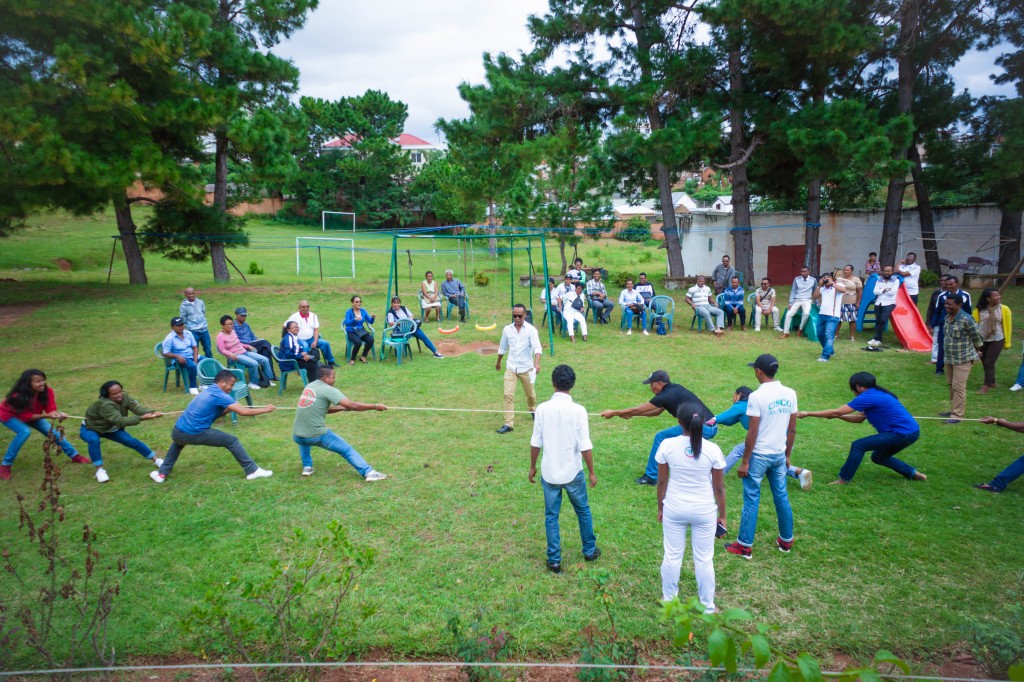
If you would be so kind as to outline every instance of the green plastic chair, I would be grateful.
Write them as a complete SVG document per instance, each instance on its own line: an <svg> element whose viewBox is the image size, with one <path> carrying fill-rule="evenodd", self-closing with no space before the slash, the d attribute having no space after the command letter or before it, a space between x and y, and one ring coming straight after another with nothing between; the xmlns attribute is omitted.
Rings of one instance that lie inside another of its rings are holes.
<svg viewBox="0 0 1024 682"><path fill-rule="evenodd" d="M446 316L446 320L450 319L452 309L456 307L456 304L452 303L446 296L445 298L447 305ZM470 304L469 302L470 298L467 292L464 296L465 300L466 318L469 319L470 315Z"/></svg>
<svg viewBox="0 0 1024 682"><path fill-rule="evenodd" d="M398 320L396 324L385 328L380 345L380 361L384 360L389 350L394 352L399 367L405 354L411 361L412 357L410 341L416 337L412 336L416 330L416 323L412 320L406 318Z"/></svg>
<svg viewBox="0 0 1024 682"><path fill-rule="evenodd" d="M165 371L163 383L163 392L167 391L169 376L173 371L175 377L175 387L184 387L184 391L188 393L188 382L184 368L179 367L173 359L165 357L162 350L162 342L159 342L155 345L154 352L164 363L164 367Z"/></svg>
<svg viewBox="0 0 1024 682"><path fill-rule="evenodd" d="M280 356L280 348L276 345L272 345L271 350L273 358L277 362L280 373L280 380L278 384L278 394L282 395L287 385L287 378L290 373L298 373L304 385L308 385L309 381L306 370L300 367L296 361L289 359L282 359Z"/></svg>
<svg viewBox="0 0 1024 682"><path fill-rule="evenodd" d="M208 387L213 385L215 376L226 368L217 361L210 358L204 358L199 361L197 376L198 386ZM228 370L236 376L236 381L229 395L238 403L244 398L249 407L253 405L248 386L245 380L245 374L241 369L233 368ZM237 415L231 411L232 424L237 425Z"/></svg>
<svg viewBox="0 0 1024 682"><path fill-rule="evenodd" d="M665 320L667 325L668 332L672 331L674 320L675 303L674 299L669 296L663 295L658 295L652 298L648 314L648 319L649 329L653 331L658 320Z"/></svg>

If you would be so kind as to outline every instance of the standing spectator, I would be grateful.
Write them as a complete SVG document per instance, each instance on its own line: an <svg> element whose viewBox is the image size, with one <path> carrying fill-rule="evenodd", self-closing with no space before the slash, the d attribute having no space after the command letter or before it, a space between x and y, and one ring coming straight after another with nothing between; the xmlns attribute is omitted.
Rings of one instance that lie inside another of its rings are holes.
<svg viewBox="0 0 1024 682"><path fill-rule="evenodd" d="M586 409L572 400L570 393L577 379L573 370L569 365L559 365L552 371L552 384L555 391L551 399L537 406L534 425L530 443L530 466L528 477L529 483L535 483L537 459L543 449L541 464L541 478L545 507L545 524L547 544L546 564L551 573L561 573L561 551L559 517L564 489L576 514L580 531L583 555L586 561L596 561L602 553L597 546L582 465L586 462L590 487L596 487L597 481L593 461L593 448L589 435L589 427Z"/></svg>
<svg viewBox="0 0 1024 682"><path fill-rule="evenodd" d="M391 300L391 308L386 315L386 324L393 327L399 320L404 319L412 320L415 325L415 330L411 335L423 342L436 359L443 359L443 356L439 353L434 345L422 330L420 321L415 319L410 312L401 302L400 297L394 296Z"/></svg>
<svg viewBox="0 0 1024 682"><path fill-rule="evenodd" d="M464 285L459 279L454 278L452 269L445 270L445 280L441 285L441 295L458 308L460 321L465 321L465 317L467 306L467 293Z"/></svg>
<svg viewBox="0 0 1024 682"><path fill-rule="evenodd" d="M947 317L944 329L944 368L950 391L950 411L939 416L949 417L944 423L957 424L965 417L966 403L966 385L974 362L979 360L977 349L983 345L983 338L973 318L963 311L962 299L956 296L949 296L945 302Z"/></svg>
<svg viewBox="0 0 1024 682"><path fill-rule="evenodd" d="M579 325L583 341L587 342L587 325L584 313L585 307L583 289L583 284L576 283L571 290L563 294L560 299L561 312L566 325L570 341L574 344L575 336L575 326Z"/></svg>
<svg viewBox="0 0 1024 682"><path fill-rule="evenodd" d="M298 338L299 324L294 321L289 321L283 326L280 348L280 354L281 360L294 362L298 368L306 371L307 380L317 375L318 363L316 358L311 354L303 349L302 345Z"/></svg>
<svg viewBox="0 0 1024 682"><path fill-rule="evenodd" d="M835 282L843 284L845 288L842 298L842 312L836 330L836 336L843 321L848 323L850 340L854 342L863 288L863 281L855 275L852 264L847 264L842 271L842 277L837 277Z"/></svg>
<svg viewBox="0 0 1024 682"><path fill-rule="evenodd" d="M810 317L811 304L816 282L815 278L810 277L808 268L805 266L800 268L800 275L793 280L789 301L789 307L785 315L782 338L788 338L792 319L798 309L801 313L801 318L797 332L797 338L801 336L803 329Z"/></svg>
<svg viewBox="0 0 1024 682"><path fill-rule="evenodd" d="M368 323L372 325L375 321L375 316L363 309L361 296L355 294L349 299L353 306L346 312L343 323L344 328L352 345L352 351L347 363L352 367L362 345L363 352L359 359L361 363L367 364L367 356L372 352L374 344L374 337L372 332L364 326Z"/></svg>
<svg viewBox="0 0 1024 682"><path fill-rule="evenodd" d="M197 298L195 290L191 287L184 289L185 300L179 305L179 316L184 320L186 329L194 336L198 343L202 344L205 357L213 358L211 347L211 339L205 315L206 311L204 301Z"/></svg>
<svg viewBox="0 0 1024 682"><path fill-rule="evenodd" d="M500 372L502 368L502 359L507 353L508 357L503 383L505 412L503 425L496 431L501 435L513 431L514 423L514 396L517 382L522 384L527 398L528 408L532 415L536 407L536 395L534 387L537 374L540 370L540 363L542 348L536 328L525 320L526 308L521 304L514 304L512 311L513 322L503 328L497 357L496 370Z"/></svg>
<svg viewBox="0 0 1024 682"><path fill-rule="evenodd" d="M199 391L197 387L197 366L199 358L197 343L192 333L185 329L185 323L181 317L171 318L170 325L171 330L162 342L162 355L173 360L186 375L189 393L193 395L198 395Z"/></svg>
<svg viewBox="0 0 1024 682"><path fill-rule="evenodd" d="M776 292L771 286L769 278L766 277L761 280L761 286L755 293L754 327L755 333L760 331L762 317L766 318L770 315L772 319L774 330L779 332L783 331L779 324L779 308L775 305L776 297Z"/></svg>
<svg viewBox="0 0 1024 682"><path fill-rule="evenodd" d="M244 367L248 372L249 379L248 388L256 390L270 385L270 377L273 371L271 363L265 357L255 352L254 346L247 346L240 341L234 329L234 319L229 315L225 315L220 318L221 330L218 334L216 342L219 351L225 356L228 361L233 361Z"/></svg>
<svg viewBox="0 0 1024 682"><path fill-rule="evenodd" d="M104 467L101 444L102 437L134 450L159 468L163 462L149 446L130 435L126 429L143 421L161 417L163 413L145 407L125 393L120 383L116 381L108 381L99 388L99 399L88 408L80 428L80 438L87 444L90 459L96 468L96 478L100 483L107 482L110 478Z"/></svg>
<svg viewBox="0 0 1024 682"><path fill-rule="evenodd" d="M1011 348L1012 315L1009 307L1001 304L1001 296L998 290L993 288L986 288L982 293L977 306L972 313L973 318L979 325L979 329L983 339L980 355L984 370L984 382L978 392L983 394L996 387L995 374L995 366L1003 348Z"/></svg>
<svg viewBox="0 0 1024 682"><path fill-rule="evenodd" d="M692 534L691 545L699 600L707 613L715 613L715 574L713 562L716 526L726 529L726 505L724 485L724 460L720 448L713 443L703 441L702 432L703 423L699 414L700 404L684 403L679 408L677 418L683 431L683 435L663 441L656 455L658 466L658 520L663 526L662 598L667 601L676 597L688 528Z"/></svg>
<svg viewBox="0 0 1024 682"><path fill-rule="evenodd" d="M1024 454L1009 465L988 483L976 484L974 487L994 493L1000 493L1012 482L1024 474ZM980 419L981 423L1000 426L1020 433L1024 431L1024 422L1009 422L1004 419L988 416Z"/></svg>
<svg viewBox="0 0 1024 682"><path fill-rule="evenodd" d="M734 327L737 316L741 325L741 331L745 331L746 313L744 305L745 299L745 290L740 284L739 277L733 276L730 281L730 286L723 291L723 303L725 310L728 327Z"/></svg>
<svg viewBox="0 0 1024 682"><path fill-rule="evenodd" d="M595 270L592 279L586 283L586 293L590 301L590 305L597 311L599 324L608 324L610 320L610 316L611 312L615 306L614 302L608 300L606 287L602 280L601 270Z"/></svg>
<svg viewBox="0 0 1024 682"><path fill-rule="evenodd" d="M711 276L716 295L721 294L737 275L736 270L731 266L730 257L727 255L723 255L721 263L713 269Z"/></svg>
<svg viewBox="0 0 1024 682"><path fill-rule="evenodd" d="M916 253L910 251L903 260L899 261L898 266L898 273L904 277L903 285L914 304L917 307L919 295L919 279L921 271L920 265L916 263Z"/></svg>
<svg viewBox="0 0 1024 682"><path fill-rule="evenodd" d="M324 362L332 366L336 364L330 344L327 340L321 337L319 320L318 315L310 311L310 305L306 299L298 302L298 311L289 317L285 322L296 322L298 326L297 338L305 353L314 354L314 350L319 350L323 357Z"/></svg>
<svg viewBox="0 0 1024 682"><path fill-rule="evenodd" d="M878 349L882 344L882 339L887 327L889 318L896 305L897 292L900 286L900 280L893 275L893 270L891 266L884 266L882 276L877 280L873 290L876 297L874 304L875 318L875 331L872 339L868 341L868 346Z"/></svg>
<svg viewBox="0 0 1024 682"><path fill-rule="evenodd" d="M947 275L946 284L946 290L937 300L934 316L940 326L936 374L944 374L945 355L944 351L945 337L945 325L949 318L945 304L949 297L957 297L961 302L961 306L964 312L970 315L972 311L972 300L970 294L959 288L959 279L952 275Z"/></svg>
<svg viewBox="0 0 1024 682"><path fill-rule="evenodd" d="M821 285L815 294L820 306L816 330L818 340L822 347L822 352L818 362L828 362L835 353L834 344L837 328L840 322L842 310L842 295L845 291L845 286L836 281L829 275L824 275L821 279Z"/></svg>
<svg viewBox="0 0 1024 682"><path fill-rule="evenodd" d="M725 317L724 311L716 306L710 304L709 300L712 293L710 288L706 286L704 275L696 277L696 284L687 291L686 300L697 315L704 319L708 326L716 336L724 335Z"/></svg>
<svg viewBox="0 0 1024 682"><path fill-rule="evenodd" d="M738 476L742 479L744 500L737 542L726 545L726 551L750 560L756 529L762 481L767 476L771 488L780 534L775 542L782 553L789 553L793 546L793 515L787 492L786 475L795 438L795 426L798 407L796 392L780 383L775 377L779 367L778 359L768 354L762 354L749 366L753 367L760 387L749 395L747 413L749 425L743 458L737 470Z"/></svg>
<svg viewBox="0 0 1024 682"><path fill-rule="evenodd" d="M653 285L647 279L646 273L642 272L638 274L638 281L635 287L637 291L643 298L645 306L649 307L651 299L656 295Z"/></svg>
<svg viewBox="0 0 1024 682"><path fill-rule="evenodd" d="M939 280L938 288L932 292L929 301L924 318L925 322L932 331L932 345L931 356L929 364L937 364L938 360L940 335L940 327L935 318L936 309L942 311L938 304L939 297L946 291L948 275L942 275Z"/></svg>
<svg viewBox="0 0 1024 682"><path fill-rule="evenodd" d="M438 284L434 279L433 272L429 270L425 272L425 278L421 283L420 301L424 311L423 316L423 322L429 321L429 315L432 310L439 325L440 323L440 311L442 306L439 291Z"/></svg>
<svg viewBox="0 0 1024 682"><path fill-rule="evenodd" d="M646 326L647 318L646 314L647 310L642 295L634 289L634 283L632 279L626 280L626 288L621 292L618 300L623 312L623 320L627 330L626 334L631 336L633 325L633 317L639 315L641 319L641 324L644 335L649 335Z"/></svg>
<svg viewBox="0 0 1024 682"><path fill-rule="evenodd" d="M896 454L912 445L920 437L920 426L892 392L877 385L875 376L866 372L860 372L850 376L849 385L855 396L850 402L835 409L818 411L804 411L797 414L797 418L816 417L830 419L837 418L847 422L860 423L866 420L878 431L875 435L856 440L851 445L847 460L841 468L838 479L831 484L847 484L851 482L866 453L872 451L871 462L891 469L910 480L924 481L928 478L912 466L896 458Z"/></svg>
<svg viewBox="0 0 1024 682"><path fill-rule="evenodd" d="M253 347L257 353L267 359L270 364L270 374L268 378L270 382L270 386L276 386L277 376L273 369L273 360L272 347L271 343L263 339L259 339L255 334L247 321L247 309L244 307L235 308L235 317L234 330L240 342Z"/></svg>
<svg viewBox="0 0 1024 682"><path fill-rule="evenodd" d="M869 279L872 274L881 274L881 265L877 258L877 252L870 252L864 268L864 280Z"/></svg>
<svg viewBox="0 0 1024 682"><path fill-rule="evenodd" d="M31 434L31 428L35 429L45 437L49 435L52 428L48 420L61 420L67 418L67 414L57 410L54 392L48 387L45 373L36 369L24 370L0 405L0 422L14 434L0 466L0 480L10 480L13 462ZM75 448L63 437L58 435L58 444L66 455L75 463L88 463L90 460L80 455Z"/></svg>

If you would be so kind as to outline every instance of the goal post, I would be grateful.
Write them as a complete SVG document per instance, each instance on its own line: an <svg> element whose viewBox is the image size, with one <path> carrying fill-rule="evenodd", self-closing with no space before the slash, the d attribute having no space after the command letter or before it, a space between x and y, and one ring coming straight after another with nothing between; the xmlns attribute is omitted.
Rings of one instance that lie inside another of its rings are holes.
<svg viewBox="0 0 1024 682"><path fill-rule="evenodd" d="M356 214L353 212L327 211L322 211L322 231L326 232L327 215L351 216L351 224L353 234L356 230Z"/></svg>
<svg viewBox="0 0 1024 682"><path fill-rule="evenodd" d="M296 237L296 275L302 275L304 264L307 273L311 270L318 272L320 279L343 278L355 278L356 272L354 240L350 238ZM346 251L349 257L345 259Z"/></svg>

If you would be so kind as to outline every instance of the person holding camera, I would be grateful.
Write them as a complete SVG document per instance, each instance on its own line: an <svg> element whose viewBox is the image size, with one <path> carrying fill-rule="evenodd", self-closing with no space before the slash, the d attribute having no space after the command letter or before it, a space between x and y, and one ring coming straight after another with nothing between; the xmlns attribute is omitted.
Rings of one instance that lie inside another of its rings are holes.
<svg viewBox="0 0 1024 682"><path fill-rule="evenodd" d="M818 339L822 347L822 353L817 362L828 362L834 354L834 345L836 330L841 320L843 304L843 296L847 287L830 275L824 275L821 279L821 284L813 297L819 301L819 312L816 329Z"/></svg>
<svg viewBox="0 0 1024 682"><path fill-rule="evenodd" d="M896 305L897 293L901 283L898 277L894 277L892 266L885 266L882 271L882 275L877 281L874 288L875 299L875 332L873 338L867 342L869 347L878 348L882 346L882 338L888 325L888 321Z"/></svg>

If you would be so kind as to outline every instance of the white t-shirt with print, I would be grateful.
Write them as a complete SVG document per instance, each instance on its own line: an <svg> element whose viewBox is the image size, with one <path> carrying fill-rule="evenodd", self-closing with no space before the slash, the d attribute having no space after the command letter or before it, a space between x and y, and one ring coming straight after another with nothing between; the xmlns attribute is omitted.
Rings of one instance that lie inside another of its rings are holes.
<svg viewBox="0 0 1024 682"><path fill-rule="evenodd" d="M701 454L697 459L693 457L689 436L684 435L663 440L654 458L660 464L667 464L669 468L669 477L665 497L665 506L676 509L689 509L699 514L717 510L711 479L711 469L725 469L725 461L719 446L707 440L702 441Z"/></svg>
<svg viewBox="0 0 1024 682"><path fill-rule="evenodd" d="M749 396L746 416L760 418L758 431L753 450L753 454L785 454L787 435L791 415L798 411L797 396L795 391L775 380L763 383Z"/></svg>

